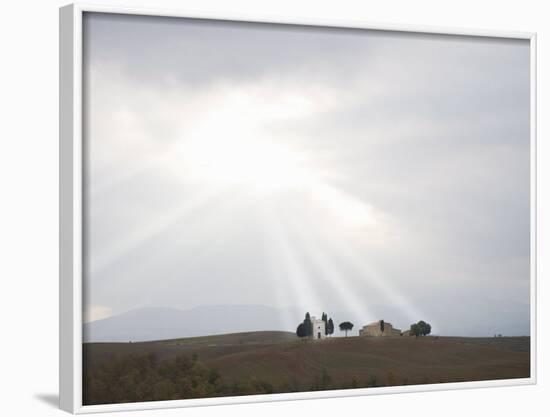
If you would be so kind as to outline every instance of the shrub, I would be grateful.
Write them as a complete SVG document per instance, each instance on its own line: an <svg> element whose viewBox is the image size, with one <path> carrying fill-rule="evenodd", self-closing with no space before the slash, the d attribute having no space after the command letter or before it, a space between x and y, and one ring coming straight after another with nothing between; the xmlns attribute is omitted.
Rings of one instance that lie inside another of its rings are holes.
<svg viewBox="0 0 550 417"><path fill-rule="evenodd" d="M367 387L377 387L378 385L378 383L376 375L371 375L366 383Z"/></svg>
<svg viewBox="0 0 550 417"><path fill-rule="evenodd" d="M83 393L84 405L129 402L179 399L218 395L224 394L227 387L220 384L220 374L215 370L204 367L195 355L191 358L184 355L180 355L174 358L161 361L153 354L144 355L130 355L123 357L112 357L103 364L91 370L86 370L84 374L84 388Z"/></svg>

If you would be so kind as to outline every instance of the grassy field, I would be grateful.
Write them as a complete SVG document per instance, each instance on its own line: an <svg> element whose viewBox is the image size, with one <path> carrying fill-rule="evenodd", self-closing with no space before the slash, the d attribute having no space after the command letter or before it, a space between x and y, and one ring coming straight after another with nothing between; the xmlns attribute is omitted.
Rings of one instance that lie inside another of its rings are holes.
<svg viewBox="0 0 550 417"><path fill-rule="evenodd" d="M333 338L320 341L299 341L294 334L283 332L252 332L244 333L140 343L92 343L83 345L84 371L89 383L85 383L85 396L89 403L137 401L147 399L164 399L295 391L452 382L521 378L530 377L529 337L476 338L450 337L409 337L381 338L361 337ZM175 387L156 394L150 393L144 398L132 397L131 393L121 394L122 398L103 399L98 390L104 387L108 374L109 382L118 386L128 379L122 370L141 365L112 365L123 358L142 358L149 357L153 367L164 367L156 377L159 382L184 358L190 358L197 366L194 370L204 377L204 385L199 376L191 378L191 388L201 385L200 389L189 389L184 393L176 387L185 382L185 376L169 376Z"/></svg>

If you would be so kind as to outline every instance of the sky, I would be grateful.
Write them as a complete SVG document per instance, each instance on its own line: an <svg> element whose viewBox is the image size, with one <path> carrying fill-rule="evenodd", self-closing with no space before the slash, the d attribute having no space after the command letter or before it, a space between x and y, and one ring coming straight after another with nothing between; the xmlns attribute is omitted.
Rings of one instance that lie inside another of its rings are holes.
<svg viewBox="0 0 550 417"><path fill-rule="evenodd" d="M434 333L452 335L529 335L530 248L529 41L489 38L91 13L84 14L85 264L84 321L92 321L142 307L171 307L184 310L207 305L262 305L281 309L281 322L292 332L300 319L283 312L291 308L321 316L321 311L339 311L359 327L381 318L402 329L419 320L431 322Z"/></svg>

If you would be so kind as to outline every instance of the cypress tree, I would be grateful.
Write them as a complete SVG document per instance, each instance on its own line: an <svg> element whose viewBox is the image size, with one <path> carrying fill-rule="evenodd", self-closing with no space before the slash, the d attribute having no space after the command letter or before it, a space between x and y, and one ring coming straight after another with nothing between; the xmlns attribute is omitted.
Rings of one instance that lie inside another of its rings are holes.
<svg viewBox="0 0 550 417"><path fill-rule="evenodd" d="M305 328L306 336L310 336L314 333L313 332L312 324L309 312L307 312L303 323Z"/></svg>
<svg viewBox="0 0 550 417"><path fill-rule="evenodd" d="M328 321L327 326L327 333L328 335L332 335L334 332L334 324L332 319L331 317Z"/></svg>
<svg viewBox="0 0 550 417"><path fill-rule="evenodd" d="M304 323L300 323L297 328L296 333L296 335L300 338L302 338L306 336L305 330Z"/></svg>

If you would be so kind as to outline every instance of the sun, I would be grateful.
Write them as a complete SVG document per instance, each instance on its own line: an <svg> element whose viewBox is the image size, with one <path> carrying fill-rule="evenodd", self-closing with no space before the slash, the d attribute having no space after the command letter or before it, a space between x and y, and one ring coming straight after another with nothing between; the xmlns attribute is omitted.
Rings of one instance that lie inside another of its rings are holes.
<svg viewBox="0 0 550 417"><path fill-rule="evenodd" d="M237 187L253 193L255 197L276 196L287 202L286 191L300 191L293 197L300 199L301 210L315 212L312 217L320 218L324 224L335 224L342 230L358 230L363 227L375 227L379 217L373 207L364 201L331 185L330 179L339 175L320 165L318 155L311 149L300 147L301 140L291 132L282 132L276 128L290 120L304 118L319 110L306 95L287 91L241 90L231 89L224 92L217 92L213 101L202 104L200 114L184 126L181 140L177 150L176 167L172 172L179 172L185 181L192 181L200 187L211 187L215 189L228 189Z"/></svg>
<svg viewBox="0 0 550 417"><path fill-rule="evenodd" d="M226 132L224 140L215 141L209 140L202 140L194 144L190 149L192 175L207 183L214 183L218 185L241 186L260 192L271 192L306 186L314 181L315 175L312 169L308 167L306 155L289 147L275 143L259 135L252 137L243 136L243 132L240 129L237 133Z"/></svg>
<svg viewBox="0 0 550 417"><path fill-rule="evenodd" d="M319 174L308 152L290 143L287 137L276 136L269 128L278 121L302 115L309 105L304 97L279 95L268 101L257 96L233 93L217 102L212 111L206 112L188 128L179 150L182 157L185 176L203 183L232 186L241 186L257 192L273 192L311 185L319 179Z"/></svg>

